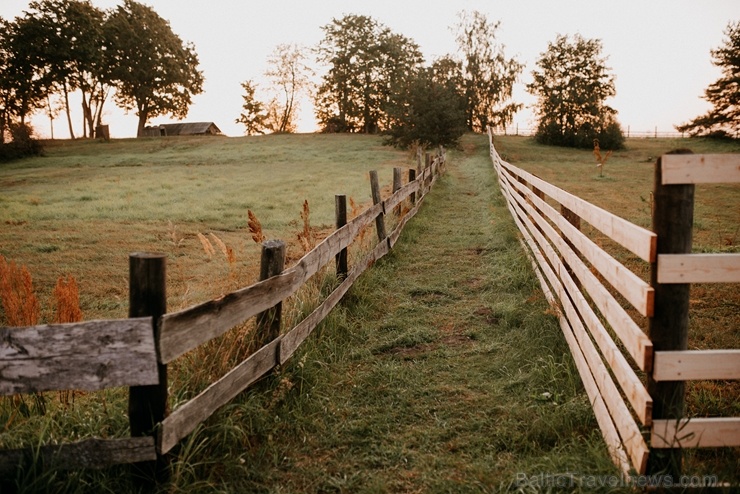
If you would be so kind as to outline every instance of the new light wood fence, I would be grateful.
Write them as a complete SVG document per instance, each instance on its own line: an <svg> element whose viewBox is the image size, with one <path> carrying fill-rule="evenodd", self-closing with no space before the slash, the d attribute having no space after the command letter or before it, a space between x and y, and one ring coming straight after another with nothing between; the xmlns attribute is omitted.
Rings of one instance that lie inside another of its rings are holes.
<svg viewBox="0 0 740 494"><path fill-rule="evenodd" d="M683 418L683 388L676 392L676 381L695 379L740 379L740 350L686 351L686 337L678 342L677 325L688 328L688 282L740 282L740 254L690 254L693 202L676 198L676 190L663 190L681 183L740 182L740 156L664 155L657 165L658 179L656 183L654 220L656 233L633 224L504 161L494 147L493 134L489 132L491 159L509 209L522 235L522 245L531 260L544 292L555 310L612 458L624 473L680 472L680 447L740 446L740 418ZM581 219L651 266L653 282L648 284L580 231ZM672 448L674 455L661 455L663 462L648 462L650 451L657 448ZM650 319L648 334L641 328L625 306ZM684 214L689 231L677 232L673 218ZM671 252L688 234L688 248L679 253ZM676 294L670 287L679 282L683 292ZM681 214L670 198L684 203Z"/></svg>
<svg viewBox="0 0 740 494"><path fill-rule="evenodd" d="M352 220L346 222L346 196L336 196L338 228L292 267L282 270L284 244L278 240L263 243L262 281L214 300L175 313L166 313L165 276L165 255L138 253L130 255L130 319L93 321L70 324L0 328L0 395L74 389L90 391L122 386L129 386L129 419L132 438L96 439L17 450L0 450L0 472L15 469L23 462L41 461L43 465L58 468L98 468L121 463L135 463L148 478L161 480L168 475L168 452L201 423L277 365L285 363L309 335L337 304L366 269L392 249L404 227L419 209L425 196L445 167L445 154L441 148L435 157L427 154L424 164L419 156L417 169L409 169L409 181L403 186L400 167L394 171L393 194L382 201L376 172L370 172L374 204ZM258 317L257 333L264 345L201 393L168 414L167 364L253 317ZM340 283L313 312L289 331L280 331L280 309L282 301L294 294L315 274L334 261ZM349 269L347 265L347 250L363 231L374 224L378 234L378 243ZM399 217L391 234L385 233L385 218L395 210Z"/></svg>

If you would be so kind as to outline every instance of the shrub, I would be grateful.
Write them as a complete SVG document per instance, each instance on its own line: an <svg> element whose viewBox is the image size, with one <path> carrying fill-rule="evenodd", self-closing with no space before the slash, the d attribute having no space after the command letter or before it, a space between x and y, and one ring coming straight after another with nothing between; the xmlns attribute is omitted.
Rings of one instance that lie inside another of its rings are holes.
<svg viewBox="0 0 740 494"><path fill-rule="evenodd" d="M14 123L9 125L9 129L11 138L10 142L0 144L0 162L6 162L30 156L39 156L43 154L43 147L40 141L33 137L33 129L27 124Z"/></svg>

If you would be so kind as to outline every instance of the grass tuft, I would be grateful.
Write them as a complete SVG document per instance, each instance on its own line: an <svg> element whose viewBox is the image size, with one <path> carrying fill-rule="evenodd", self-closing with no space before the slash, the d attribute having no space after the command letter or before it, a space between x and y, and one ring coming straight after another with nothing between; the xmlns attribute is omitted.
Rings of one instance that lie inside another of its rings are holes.
<svg viewBox="0 0 740 494"><path fill-rule="evenodd" d="M37 324L39 320L40 308L33 286L31 274L25 265L19 266L12 261L8 262L4 256L0 255L0 296L7 326L32 326Z"/></svg>

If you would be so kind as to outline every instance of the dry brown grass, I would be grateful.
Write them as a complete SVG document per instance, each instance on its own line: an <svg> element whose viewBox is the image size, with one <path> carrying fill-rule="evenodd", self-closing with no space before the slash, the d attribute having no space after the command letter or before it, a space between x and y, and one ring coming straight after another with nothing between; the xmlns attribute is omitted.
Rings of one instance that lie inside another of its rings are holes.
<svg viewBox="0 0 740 494"><path fill-rule="evenodd" d="M307 253L314 248L316 239L314 233L311 228L310 221L310 210L308 200L304 200L300 215L303 227L301 231L297 234L297 238L303 250L304 254Z"/></svg>
<svg viewBox="0 0 740 494"><path fill-rule="evenodd" d="M14 261L9 262L0 254L0 296L5 316L5 323L9 326L32 326L37 324L39 320L40 308L33 286L31 274L25 265L17 266Z"/></svg>
<svg viewBox="0 0 740 494"><path fill-rule="evenodd" d="M199 232L198 231L197 236L201 243L203 247L204 252L210 257L211 257L215 254L215 250L213 246L206 236Z"/></svg>
<svg viewBox="0 0 740 494"><path fill-rule="evenodd" d="M267 239L263 233L262 227L260 222L254 213L250 210L248 210L248 226L252 239L255 243L260 244Z"/></svg>
<svg viewBox="0 0 740 494"><path fill-rule="evenodd" d="M597 162L597 166L600 171L600 176L603 177L603 173L606 163L613 152L612 150L607 151L606 155L602 155L601 152L599 143L598 139L594 139L594 146L593 153L595 157Z"/></svg>
<svg viewBox="0 0 740 494"><path fill-rule="evenodd" d="M66 277L59 277L53 292L56 308L54 322L59 323L67 323L78 322L83 319L83 314L80 306L79 291L76 279L71 274Z"/></svg>

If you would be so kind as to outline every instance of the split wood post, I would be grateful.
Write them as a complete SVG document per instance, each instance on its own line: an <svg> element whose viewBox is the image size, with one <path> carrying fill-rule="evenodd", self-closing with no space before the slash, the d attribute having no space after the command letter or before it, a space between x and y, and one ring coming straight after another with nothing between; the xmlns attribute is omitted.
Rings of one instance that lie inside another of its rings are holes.
<svg viewBox="0 0 740 494"><path fill-rule="evenodd" d="M393 180L392 191L394 195L402 186L402 169L396 166L393 170ZM400 204L394 208L394 213L396 216L400 216L401 208Z"/></svg>
<svg viewBox="0 0 740 494"><path fill-rule="evenodd" d="M408 177L409 183L412 183L415 179L416 181L416 170L412 168L411 167L408 171ZM413 192L410 196L411 203L412 207L416 204L416 192Z"/></svg>
<svg viewBox="0 0 740 494"><path fill-rule="evenodd" d="M424 194L426 194L431 186L431 184L433 177L431 166L432 165L431 154L427 152L425 155L425 174L426 172L424 183Z"/></svg>
<svg viewBox="0 0 740 494"><path fill-rule="evenodd" d="M375 204L381 203L381 196L377 172L376 170L370 171L371 190L373 202ZM376 228L379 241L380 242L384 241L387 237L384 220L385 211L382 211L376 218Z"/></svg>
<svg viewBox="0 0 740 494"><path fill-rule="evenodd" d="M154 339L158 347L159 335L159 318L166 313L166 255L158 253L132 253L129 257L129 318L152 316ZM167 365L157 362L159 383L155 385L129 387L128 415L132 437L155 436L155 427L168 416ZM137 484L152 486L156 482L166 482L170 477L169 457L158 453L156 460L137 463L133 465L133 475Z"/></svg>
<svg viewBox="0 0 740 494"><path fill-rule="evenodd" d="M335 195L335 206L336 228L339 229L347 224L347 201L346 195ZM348 249L344 248L335 256L336 271L336 275L339 280L343 280L347 277L348 271Z"/></svg>
<svg viewBox="0 0 740 494"><path fill-rule="evenodd" d="M260 271L260 282L282 273L284 266L286 250L286 245L284 241L280 240L268 240L262 243ZM279 337L281 328L282 306L282 301L274 306L262 312L256 316L256 332L257 348L260 348L270 342Z"/></svg>
<svg viewBox="0 0 740 494"><path fill-rule="evenodd" d="M686 254L691 252L695 185L691 184L681 185L662 185L662 161L659 157L655 167L654 204L652 221L653 229L657 236L657 255L665 254ZM655 262L651 264L651 285L654 289L654 315L649 320L649 335L654 351L687 350L690 284L657 284L657 256ZM654 381L652 372L648 372L648 391L653 401L653 419L677 420L684 417L685 381ZM677 478L681 475L682 465L682 452L680 447L668 449L651 449L648 462L648 474L662 473Z"/></svg>

